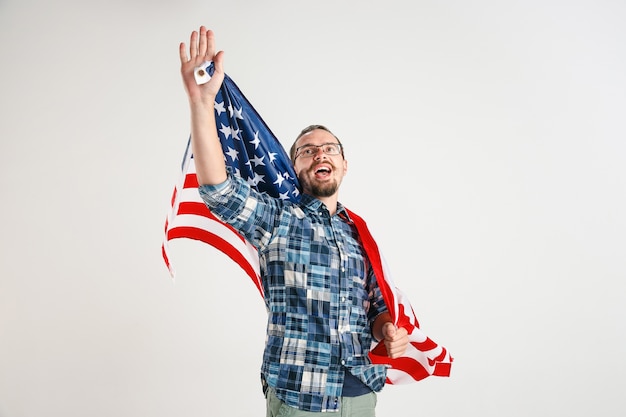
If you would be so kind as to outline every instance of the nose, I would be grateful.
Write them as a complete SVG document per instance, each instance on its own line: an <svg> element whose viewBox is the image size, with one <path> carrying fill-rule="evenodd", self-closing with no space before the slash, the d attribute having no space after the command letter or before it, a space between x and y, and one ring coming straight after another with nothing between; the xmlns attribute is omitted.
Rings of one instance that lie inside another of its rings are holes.
<svg viewBox="0 0 626 417"><path fill-rule="evenodd" d="M321 157L325 157L326 155L324 151L322 146L317 146L315 149L314 159L317 160L321 159Z"/></svg>

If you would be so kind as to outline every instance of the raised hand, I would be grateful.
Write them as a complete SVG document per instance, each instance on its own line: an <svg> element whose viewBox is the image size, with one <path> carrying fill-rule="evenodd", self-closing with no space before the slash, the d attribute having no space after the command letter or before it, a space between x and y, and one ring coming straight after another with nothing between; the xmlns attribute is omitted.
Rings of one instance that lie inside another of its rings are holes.
<svg viewBox="0 0 626 417"><path fill-rule="evenodd" d="M223 51L216 52L215 46L214 33L202 25L198 31L193 31L190 37L189 48L187 52L187 47L184 42L179 45L179 52L181 64L181 73L186 91L192 103L202 104L212 106L214 99L218 92L224 78L223 63ZM206 61L213 61L215 70L211 78L208 83L200 85L197 84L194 77L194 69Z"/></svg>

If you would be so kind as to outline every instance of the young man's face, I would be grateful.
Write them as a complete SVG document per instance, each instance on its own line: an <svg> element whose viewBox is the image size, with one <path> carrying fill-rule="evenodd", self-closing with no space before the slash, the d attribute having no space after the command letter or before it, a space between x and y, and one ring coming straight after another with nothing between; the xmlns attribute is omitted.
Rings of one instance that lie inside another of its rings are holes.
<svg viewBox="0 0 626 417"><path fill-rule="evenodd" d="M329 197L337 193L342 180L346 173L347 169L347 162L340 153L336 155L330 155L324 152L323 147L313 148L308 148L312 155L303 154L303 146L310 145L338 144L338 140L330 133L321 129L316 129L307 133L299 138L296 144L297 151L294 166L295 171L303 191L306 193L316 197Z"/></svg>

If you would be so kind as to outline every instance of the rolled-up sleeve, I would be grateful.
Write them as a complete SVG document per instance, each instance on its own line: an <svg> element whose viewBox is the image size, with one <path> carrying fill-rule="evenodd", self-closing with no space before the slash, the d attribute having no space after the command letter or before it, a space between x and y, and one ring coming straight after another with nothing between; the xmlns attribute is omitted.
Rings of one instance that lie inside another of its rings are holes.
<svg viewBox="0 0 626 417"><path fill-rule="evenodd" d="M212 213L221 220L227 223L232 223L245 211L247 202L250 195L250 187L239 178L229 173L227 179L222 183L215 185L203 185L199 186L199 193L201 198Z"/></svg>
<svg viewBox="0 0 626 417"><path fill-rule="evenodd" d="M270 239L281 212L280 204L277 200L255 190L243 179L229 172L226 182L215 185L200 185L199 190L200 196L213 215L222 221L229 224L241 233L250 243L259 248L267 244Z"/></svg>

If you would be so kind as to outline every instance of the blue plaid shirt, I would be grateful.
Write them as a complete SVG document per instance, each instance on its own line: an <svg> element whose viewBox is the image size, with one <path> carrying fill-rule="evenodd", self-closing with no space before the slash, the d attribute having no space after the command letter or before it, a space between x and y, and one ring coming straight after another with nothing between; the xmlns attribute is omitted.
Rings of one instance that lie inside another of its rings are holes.
<svg viewBox="0 0 626 417"><path fill-rule="evenodd" d="M258 249L265 301L268 313L266 344L261 372L263 381L274 389L278 398L290 406L307 411L337 411L340 405L345 367L374 391L381 391L386 378L386 366L372 364L368 355L372 343L371 324L380 313L387 311L371 267L360 243L357 232L343 206L339 205L336 215L331 216L322 201L304 194L299 204L283 201L255 191L242 178L229 174L228 180L219 186L199 186L200 196L215 216L230 224Z"/></svg>

